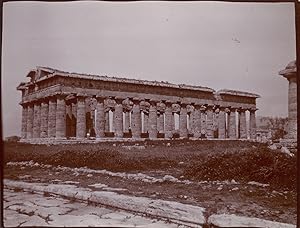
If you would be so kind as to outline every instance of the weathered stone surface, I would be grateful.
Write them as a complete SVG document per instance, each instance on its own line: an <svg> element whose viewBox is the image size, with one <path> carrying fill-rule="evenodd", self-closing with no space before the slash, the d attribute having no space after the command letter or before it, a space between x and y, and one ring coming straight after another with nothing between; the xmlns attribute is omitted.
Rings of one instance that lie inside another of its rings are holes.
<svg viewBox="0 0 300 228"><path fill-rule="evenodd" d="M21 133L21 137L22 139L26 139L27 125L27 118L28 106L24 104L22 106L22 118Z"/></svg>
<svg viewBox="0 0 300 228"><path fill-rule="evenodd" d="M225 139L226 135L225 136L226 130L226 114L224 109L220 109L219 111L218 118L218 138L221 139Z"/></svg>
<svg viewBox="0 0 300 228"><path fill-rule="evenodd" d="M291 78L289 81L288 101L288 134L289 138L293 139L297 139L297 83L296 78Z"/></svg>
<svg viewBox="0 0 300 228"><path fill-rule="evenodd" d="M153 102L151 104L150 102L149 117L149 128L148 133L149 131L149 138L152 139L158 138L157 137L157 111L156 104L157 103Z"/></svg>
<svg viewBox="0 0 300 228"><path fill-rule="evenodd" d="M107 111L105 111L105 132L109 132L110 131L109 124L109 112Z"/></svg>
<svg viewBox="0 0 300 228"><path fill-rule="evenodd" d="M245 139L247 138L247 134L246 121L246 117L245 110L241 109L238 113L239 113L239 134L240 138Z"/></svg>
<svg viewBox="0 0 300 228"><path fill-rule="evenodd" d="M220 227L254 227L275 228L292 228L296 227L295 225L265 220L263 219L246 217L244 216L239 216L231 214L213 214L215 215L211 215L208 219L208 223L215 226Z"/></svg>
<svg viewBox="0 0 300 228"><path fill-rule="evenodd" d="M115 133L115 137L118 138L122 138L123 136L123 108L122 103L118 101L115 107L114 118Z"/></svg>
<svg viewBox="0 0 300 228"><path fill-rule="evenodd" d="M45 138L48 137L48 121L49 109L48 102L47 100L43 100L41 104L41 130L40 128L41 134L41 138Z"/></svg>
<svg viewBox="0 0 300 228"><path fill-rule="evenodd" d="M56 99L54 97L50 97L49 101L49 105L48 120L48 137L53 137L53 139L56 135Z"/></svg>
<svg viewBox="0 0 300 228"><path fill-rule="evenodd" d="M180 137L182 138L186 138L188 137L187 122L187 113L186 104L182 104L181 106L179 118L179 129Z"/></svg>
<svg viewBox="0 0 300 228"><path fill-rule="evenodd" d="M125 117L124 121L125 119L124 128L124 132L128 133L130 128L130 113L131 112L127 111L125 113Z"/></svg>
<svg viewBox="0 0 300 228"><path fill-rule="evenodd" d="M60 95L58 96L57 97L56 114L56 138L65 138L66 128L66 108L65 97L61 95Z"/></svg>
<svg viewBox="0 0 300 228"><path fill-rule="evenodd" d="M165 138L169 138L168 139L172 138L172 132L174 123L173 122L173 116L171 104L172 103L168 102L167 103L165 111Z"/></svg>
<svg viewBox="0 0 300 228"><path fill-rule="evenodd" d="M237 110L234 109L230 110L229 117L229 123L228 128L229 138L234 139L236 139L237 138L236 133L236 111Z"/></svg>
<svg viewBox="0 0 300 228"><path fill-rule="evenodd" d="M250 119L249 123L250 133L250 139L256 139L256 120L255 111L257 110L250 110Z"/></svg>
<svg viewBox="0 0 300 228"><path fill-rule="evenodd" d="M157 131L160 133L164 133L164 114L159 112L158 116L157 117Z"/></svg>
<svg viewBox="0 0 300 228"><path fill-rule="evenodd" d="M104 100L100 98L97 99L96 114L96 128L95 126L96 132L96 137L99 138L103 138L105 135L105 113L104 104Z"/></svg>
<svg viewBox="0 0 300 228"><path fill-rule="evenodd" d="M33 126L33 138L40 138L40 131L41 119L41 115L40 110L41 112L41 106L40 102L35 102L34 105L34 109Z"/></svg>
<svg viewBox="0 0 300 228"><path fill-rule="evenodd" d="M132 108L131 123L132 137L135 138L141 138L141 115L139 103L139 100L134 100L133 109Z"/></svg>
<svg viewBox="0 0 300 228"><path fill-rule="evenodd" d="M211 137L212 139L214 135L213 128L213 108L212 106L208 106L206 112L207 115L206 124L207 138L211 139Z"/></svg>
<svg viewBox="0 0 300 228"><path fill-rule="evenodd" d="M76 131L76 138L84 138L86 134L86 120L85 103L85 98L83 97L78 97L77 102L77 114Z"/></svg>

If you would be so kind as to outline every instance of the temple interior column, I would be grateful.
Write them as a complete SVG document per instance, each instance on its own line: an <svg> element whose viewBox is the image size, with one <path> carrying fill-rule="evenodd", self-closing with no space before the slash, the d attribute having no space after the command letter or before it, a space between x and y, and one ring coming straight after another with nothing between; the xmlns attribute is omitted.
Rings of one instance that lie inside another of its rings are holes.
<svg viewBox="0 0 300 228"><path fill-rule="evenodd" d="M33 138L40 138L40 130L41 118L40 113L41 105L40 101L35 101L34 106L34 112L33 129Z"/></svg>
<svg viewBox="0 0 300 228"><path fill-rule="evenodd" d="M201 136L201 116L200 105L195 105L195 109L193 115L193 119L194 131L193 133L195 138L200 138Z"/></svg>
<svg viewBox="0 0 300 228"><path fill-rule="evenodd" d="M116 101L114 116L115 135L116 138L123 138L123 107L122 103L123 99L118 97L115 99Z"/></svg>
<svg viewBox="0 0 300 228"><path fill-rule="evenodd" d="M63 95L58 95L57 98L56 115L56 138L64 138L66 137L65 132L66 134L66 107L65 96Z"/></svg>
<svg viewBox="0 0 300 228"><path fill-rule="evenodd" d="M33 126L34 114L34 110L33 106L34 107L33 103L29 103L28 107L27 116L27 122L26 137L27 139L31 139L33 136Z"/></svg>
<svg viewBox="0 0 300 228"><path fill-rule="evenodd" d="M77 114L76 131L76 138L83 139L81 138L85 138L86 134L86 119L85 102L85 97L79 95L77 98Z"/></svg>
<svg viewBox="0 0 300 228"><path fill-rule="evenodd" d="M201 124L201 135L202 133L206 134L207 130L206 123L206 106L202 105L200 108L200 112Z"/></svg>
<svg viewBox="0 0 300 228"><path fill-rule="evenodd" d="M239 112L239 135L241 139L246 139L247 137L247 133L246 120L246 116L245 109L239 109L238 114Z"/></svg>
<svg viewBox="0 0 300 228"><path fill-rule="evenodd" d="M131 118L131 122L132 138L141 138L141 118L140 103L140 99L138 98L133 98L133 105Z"/></svg>
<svg viewBox="0 0 300 228"><path fill-rule="evenodd" d="M50 138L54 138L56 135L56 104L56 98L54 97L50 97L49 100L49 104L48 121L48 137Z"/></svg>
<svg viewBox="0 0 300 228"><path fill-rule="evenodd" d="M229 121L229 126L228 124L229 129L228 130L229 134L229 138L231 139L235 139L237 138L236 133L236 109L232 108L231 110L230 108Z"/></svg>
<svg viewBox="0 0 300 228"><path fill-rule="evenodd" d="M172 133L174 124L174 119L172 111L172 105L171 101L166 101L165 118L165 138L171 139L173 135Z"/></svg>
<svg viewBox="0 0 300 228"><path fill-rule="evenodd" d="M218 138L221 139L225 139L226 135L226 117L225 108L221 107L219 108L218 121Z"/></svg>
<svg viewBox="0 0 300 228"><path fill-rule="evenodd" d="M96 115L96 121L95 126L96 136L97 138L101 138L105 137L105 114L104 103L104 99L105 98L97 96Z"/></svg>
<svg viewBox="0 0 300 228"><path fill-rule="evenodd" d="M22 139L26 139L27 125L27 116L28 108L27 104L24 104L23 102L22 107L22 120L21 125L22 123L21 128L21 137Z"/></svg>
<svg viewBox="0 0 300 228"><path fill-rule="evenodd" d="M250 139L256 139L256 117L255 115L256 109L252 109L248 110L250 111L250 118L249 122L250 134Z"/></svg>
<svg viewBox="0 0 300 228"><path fill-rule="evenodd" d="M149 117L149 127L148 131L149 133L149 137L150 139L154 139L157 138L157 110L156 103L158 103L154 100L150 100Z"/></svg>
<svg viewBox="0 0 300 228"><path fill-rule="evenodd" d="M187 104L183 103L181 105L179 119L179 133L181 138L186 138L188 137L187 122L187 110L186 108Z"/></svg>
<svg viewBox="0 0 300 228"><path fill-rule="evenodd" d="M48 101L46 98L42 100L41 107L41 135L40 133L41 138L47 138L48 136L48 122L49 108Z"/></svg>
<svg viewBox="0 0 300 228"><path fill-rule="evenodd" d="M210 139L214 137L213 126L213 106L208 106L206 111L207 117L206 125L207 129L207 139L208 137Z"/></svg>

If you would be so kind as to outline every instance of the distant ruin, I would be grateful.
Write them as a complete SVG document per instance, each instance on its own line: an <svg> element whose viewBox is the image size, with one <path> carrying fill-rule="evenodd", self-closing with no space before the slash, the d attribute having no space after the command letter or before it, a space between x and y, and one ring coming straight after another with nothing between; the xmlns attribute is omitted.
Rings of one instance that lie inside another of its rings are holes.
<svg viewBox="0 0 300 228"><path fill-rule="evenodd" d="M82 74L66 72L46 67L38 67L28 73L29 82L23 82L16 88L22 92L22 122L21 135L22 141L31 142L35 140L58 139L81 140L92 137L99 140L109 138L119 139L126 138L138 139L143 138L155 139L160 138L170 139L175 137L184 138L192 137L197 139L203 136L208 139L216 138L221 139L256 139L256 99L259 95L251 93L224 89L219 91L206 87L186 85L182 84L178 85L165 82L150 81ZM180 125L176 130L175 123L176 117ZM249 126L247 126L246 116L249 116Z"/></svg>

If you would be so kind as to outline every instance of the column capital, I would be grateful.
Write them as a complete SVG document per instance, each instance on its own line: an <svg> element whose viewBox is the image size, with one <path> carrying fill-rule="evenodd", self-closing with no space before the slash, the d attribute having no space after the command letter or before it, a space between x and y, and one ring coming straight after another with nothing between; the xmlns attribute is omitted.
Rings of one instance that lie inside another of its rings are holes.
<svg viewBox="0 0 300 228"><path fill-rule="evenodd" d="M240 108L237 109L237 110L239 113L247 111L247 108L240 107Z"/></svg>
<svg viewBox="0 0 300 228"><path fill-rule="evenodd" d="M101 95L96 95L96 100L99 102L105 102L103 101L107 98L105 96Z"/></svg>
<svg viewBox="0 0 300 228"><path fill-rule="evenodd" d="M250 113L254 113L259 109L255 108L252 108L248 109Z"/></svg>
<svg viewBox="0 0 300 228"><path fill-rule="evenodd" d="M141 99L137 97L133 97L132 100L134 104L139 104L140 103L142 99Z"/></svg>
<svg viewBox="0 0 300 228"><path fill-rule="evenodd" d="M155 99L150 99L149 102L151 106L157 106L158 101Z"/></svg>
<svg viewBox="0 0 300 228"><path fill-rule="evenodd" d="M165 103L167 107L171 107L173 103L171 100L165 100L164 103Z"/></svg>
<svg viewBox="0 0 300 228"><path fill-rule="evenodd" d="M124 99L123 97L117 96L113 99L115 100L117 104L122 104L122 103Z"/></svg>

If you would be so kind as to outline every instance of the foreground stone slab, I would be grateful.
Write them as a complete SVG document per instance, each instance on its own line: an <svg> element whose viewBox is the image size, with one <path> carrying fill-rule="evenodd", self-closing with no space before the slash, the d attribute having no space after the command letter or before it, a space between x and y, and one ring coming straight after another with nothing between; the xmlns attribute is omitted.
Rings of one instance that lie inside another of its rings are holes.
<svg viewBox="0 0 300 228"><path fill-rule="evenodd" d="M203 213L205 209L201 207L179 203L178 202L170 201L156 200L144 197L137 197L124 195L113 192L99 191L92 191L87 188L79 188L74 185L67 185L53 184L47 185L39 183L29 183L18 181L6 180L3 181L5 186L12 189L16 188L33 191L39 193L45 193L45 192L59 195L86 201L93 202L129 211L141 213L159 218L168 220L174 223L192 226L201 226L205 223L205 219Z"/></svg>
<svg viewBox="0 0 300 228"><path fill-rule="evenodd" d="M257 218L251 218L249 217L226 214L213 214L215 215L211 215L208 219L208 223L217 227L254 227L275 228L296 228L296 225L289 224L271 221L266 220Z"/></svg>

